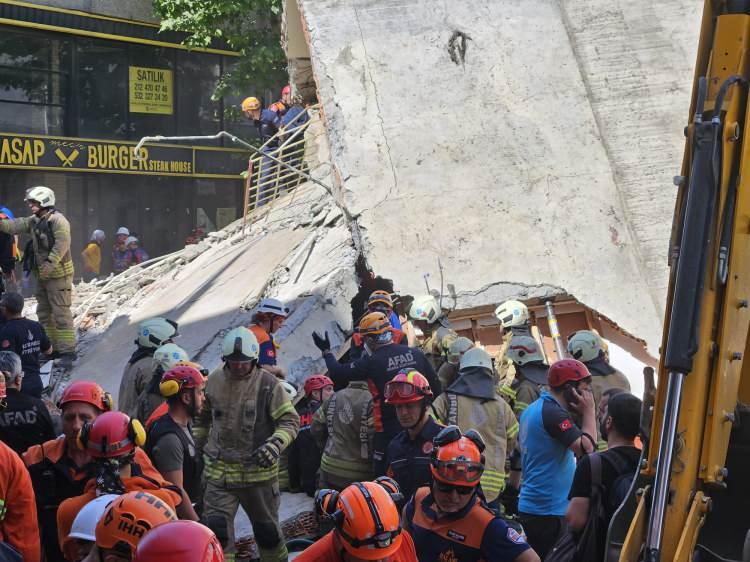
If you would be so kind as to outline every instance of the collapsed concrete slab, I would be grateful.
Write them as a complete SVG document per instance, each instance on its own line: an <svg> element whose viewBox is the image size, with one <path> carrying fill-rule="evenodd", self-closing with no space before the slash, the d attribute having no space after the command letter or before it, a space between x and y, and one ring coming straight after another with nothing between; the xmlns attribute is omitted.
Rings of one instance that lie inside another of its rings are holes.
<svg viewBox="0 0 750 562"><path fill-rule="evenodd" d="M293 67L301 76L308 65L324 107L332 161L338 171L340 203L355 220L365 258L375 272L393 280L402 293L423 293L425 272L438 285L438 258L443 265L445 282L456 285L459 307L487 304L520 294L535 297L560 290L572 294L646 341L654 355L658 347L665 296L667 247L674 195L670 177L680 168L682 125L687 114L700 7L686 0L653 3L641 0L622 6L599 0L580 2L516 1L437 2L430 0L391 0L374 3L363 0L287 0L287 23L287 43Z"/></svg>

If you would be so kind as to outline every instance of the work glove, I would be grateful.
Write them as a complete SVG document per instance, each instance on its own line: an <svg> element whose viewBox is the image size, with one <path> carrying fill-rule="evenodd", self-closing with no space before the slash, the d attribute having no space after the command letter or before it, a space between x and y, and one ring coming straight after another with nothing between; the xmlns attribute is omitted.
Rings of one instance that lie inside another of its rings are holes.
<svg viewBox="0 0 750 562"><path fill-rule="evenodd" d="M282 441L277 437L272 437L252 453L252 458L255 463L262 468L270 468L277 462L281 454L281 449Z"/></svg>
<svg viewBox="0 0 750 562"><path fill-rule="evenodd" d="M317 332L313 332L312 338L317 348L321 350L324 354L330 351L331 347L328 332L324 332L324 337L321 337Z"/></svg>

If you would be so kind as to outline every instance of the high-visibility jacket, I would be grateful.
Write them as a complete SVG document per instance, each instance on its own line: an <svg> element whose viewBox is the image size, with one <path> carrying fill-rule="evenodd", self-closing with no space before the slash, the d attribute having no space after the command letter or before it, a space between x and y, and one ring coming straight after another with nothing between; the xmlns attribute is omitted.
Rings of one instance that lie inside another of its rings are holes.
<svg viewBox="0 0 750 562"><path fill-rule="evenodd" d="M59 211L52 209L40 219L35 215L23 218L0 220L0 232L11 234L30 234L35 255L35 271L41 280L50 279L55 279L73 275L74 269L70 251L71 235L69 222ZM52 266L47 274L40 274L40 266L46 262Z"/></svg>
<svg viewBox="0 0 750 562"><path fill-rule="evenodd" d="M121 379L118 397L118 409L132 418L137 417L138 409L138 398L143 392L153 376L153 356L155 349L151 348L139 347L130 358L124 369Z"/></svg>
<svg viewBox="0 0 750 562"><path fill-rule="evenodd" d="M20 457L4 443L0 442L0 540L7 543L18 551L22 555L24 562L40 562L40 537L34 493L30 477Z"/></svg>
<svg viewBox="0 0 750 562"><path fill-rule="evenodd" d="M252 454L270 438L278 438L282 452L293 441L299 431L299 416L279 380L271 373L257 366L245 377L233 377L223 365L214 371L208 378L205 389L206 400L193 432L198 448L204 452L204 474L208 480L219 481L228 487L241 487L275 480L278 476L278 462L267 468L258 466Z"/></svg>
<svg viewBox="0 0 750 562"><path fill-rule="evenodd" d="M95 242L91 241L81 253L84 269L84 271L98 275L101 273L101 247Z"/></svg>
<svg viewBox="0 0 750 562"><path fill-rule="evenodd" d="M543 387L525 379L520 380L520 381L515 389L515 397L513 409L517 416L519 417L528 406L540 397Z"/></svg>
<svg viewBox="0 0 750 562"><path fill-rule="evenodd" d="M446 353L448 341L452 338L459 337L453 329L439 324L425 339L419 347L429 361L432 365L434 370L437 372L446 360Z"/></svg>
<svg viewBox="0 0 750 562"><path fill-rule="evenodd" d="M373 398L367 382L361 381L353 381L344 389L337 392L322 404L314 414L311 429L313 436L323 451L320 467L322 471L345 480L362 481L371 479L373 474L372 456L373 452L373 439L375 431L373 417Z"/></svg>
<svg viewBox="0 0 750 562"><path fill-rule="evenodd" d="M485 454L485 469L481 479L482 489L488 502L494 501L505 487L505 467L507 453L514 448L519 428L518 422L511 408L498 392L493 400L490 400L455 394L448 392L439 396L432 406L439 421L447 425L458 425L463 432L475 428L482 436L486 445Z"/></svg>

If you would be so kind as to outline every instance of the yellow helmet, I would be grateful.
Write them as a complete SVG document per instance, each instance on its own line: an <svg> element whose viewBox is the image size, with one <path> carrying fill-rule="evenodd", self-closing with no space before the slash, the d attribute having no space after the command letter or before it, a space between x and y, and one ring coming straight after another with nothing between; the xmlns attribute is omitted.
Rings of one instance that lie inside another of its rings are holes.
<svg viewBox="0 0 750 562"><path fill-rule="evenodd" d="M260 109L261 107L260 101L255 97L248 97L243 100L241 104L241 108L243 112L252 111Z"/></svg>

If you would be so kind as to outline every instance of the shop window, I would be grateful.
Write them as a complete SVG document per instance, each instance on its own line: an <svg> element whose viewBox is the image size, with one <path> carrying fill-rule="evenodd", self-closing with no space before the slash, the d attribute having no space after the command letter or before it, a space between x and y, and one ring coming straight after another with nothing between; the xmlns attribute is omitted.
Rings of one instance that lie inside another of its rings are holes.
<svg viewBox="0 0 750 562"><path fill-rule="evenodd" d="M175 50L133 44L130 48L130 62L128 72L128 106L130 122L130 138L136 140L149 135L174 135L176 118L175 107L175 94L184 85L174 73Z"/></svg>
<svg viewBox="0 0 750 562"><path fill-rule="evenodd" d="M78 135L82 137L97 138L128 138L127 108L128 62L127 46L110 41L82 40L77 43L78 69L78 80L79 120Z"/></svg>
<svg viewBox="0 0 750 562"><path fill-rule="evenodd" d="M68 98L69 82L70 44L68 40L32 33L3 28L0 34L0 132L20 132L42 134L65 134L65 106Z"/></svg>
<svg viewBox="0 0 750 562"><path fill-rule="evenodd" d="M178 72L177 81L179 86L178 91L178 135L211 135L221 130L221 102L212 100L212 95L215 90L221 72L220 57L216 55L186 52L178 52Z"/></svg>

